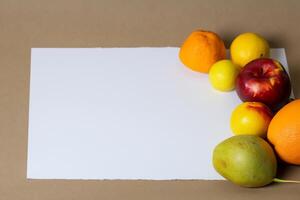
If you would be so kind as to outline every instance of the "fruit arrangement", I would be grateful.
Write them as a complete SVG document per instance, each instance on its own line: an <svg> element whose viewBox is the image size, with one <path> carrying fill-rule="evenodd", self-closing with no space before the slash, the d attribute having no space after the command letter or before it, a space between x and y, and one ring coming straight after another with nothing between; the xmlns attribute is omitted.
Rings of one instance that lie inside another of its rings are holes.
<svg viewBox="0 0 300 200"><path fill-rule="evenodd" d="M273 182L285 182L300 183L300 181L283 180L276 178L277 166L277 160L279 159L289 164L300 165L300 99L290 101L291 89L291 83L288 75L281 63L274 59L269 58L270 50L268 42L260 35L253 33L244 33L237 36L232 42L230 46L230 59L226 59L226 51L224 43L221 38L215 33L210 31L196 30L189 35L180 49L179 58L183 64L194 71L208 74L208 79L214 89L224 92L235 90L238 96L243 102L234 109L231 115L230 126L234 135L218 144L215 148L212 154L213 166L218 173L228 180L238 185L246 187L259 187L267 185Z"/></svg>

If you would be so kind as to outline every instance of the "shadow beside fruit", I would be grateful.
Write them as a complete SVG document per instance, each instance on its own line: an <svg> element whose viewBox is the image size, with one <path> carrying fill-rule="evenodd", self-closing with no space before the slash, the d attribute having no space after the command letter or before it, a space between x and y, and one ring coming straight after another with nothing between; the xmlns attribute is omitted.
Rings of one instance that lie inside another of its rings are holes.
<svg viewBox="0 0 300 200"><path fill-rule="evenodd" d="M277 176L281 178L282 179L293 179L300 180L300 173L296 173L299 172L300 166L295 165L287 164L281 161L279 161L278 165Z"/></svg>
<svg viewBox="0 0 300 200"><path fill-rule="evenodd" d="M300 83L299 85L300 81L300 66L295 67L295 66L291 69L290 76L290 77L292 85L293 92L295 96L295 98L299 98L300 96ZM300 64L300 59L299 62Z"/></svg>

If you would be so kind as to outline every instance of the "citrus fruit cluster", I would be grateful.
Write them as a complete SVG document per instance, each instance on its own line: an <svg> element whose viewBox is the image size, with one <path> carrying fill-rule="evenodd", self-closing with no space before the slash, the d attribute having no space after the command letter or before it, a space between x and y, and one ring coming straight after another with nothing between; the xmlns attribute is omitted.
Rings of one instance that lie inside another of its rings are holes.
<svg viewBox="0 0 300 200"><path fill-rule="evenodd" d="M223 40L215 33L210 31L196 30L189 35L180 49L179 57L183 64L194 71L208 74L209 81L214 89L224 92L231 91L235 89L237 94L243 102L234 109L231 115L230 125L231 129L235 136L225 140L215 147L213 154L213 164L215 168L222 176L239 185L249 187L258 187L266 185L272 182L283 182L282 180L275 178L277 167L276 152L280 159L288 163L300 165L300 100L294 100L290 102L291 86L290 80L288 75L281 63L274 59L269 58L270 50L268 42L261 36L255 33L244 33L237 36L232 42L230 46L230 59L226 59L226 49Z"/></svg>

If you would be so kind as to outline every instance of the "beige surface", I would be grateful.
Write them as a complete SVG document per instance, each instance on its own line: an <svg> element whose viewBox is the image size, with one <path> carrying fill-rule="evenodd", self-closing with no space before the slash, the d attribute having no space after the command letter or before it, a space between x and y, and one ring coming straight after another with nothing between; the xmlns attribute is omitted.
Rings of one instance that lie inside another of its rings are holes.
<svg viewBox="0 0 300 200"><path fill-rule="evenodd" d="M237 187L225 181L98 181L26 180L28 100L30 67L30 47L93 47L97 46L108 47L124 46L128 47L137 46L178 46L190 31L198 27L218 32L229 43L236 34L246 31L252 31L260 33L270 40L272 47L286 47L296 96L300 96L300 30L299 26L300 14L300 1L295 0L279 1L246 0L226 1L216 0L196 1L174 1L143 0L130 1L70 0L32 1L0 0L0 157L0 199L24 199L28 200L49 199L132 199L254 199L299 199L300 193L300 185L287 184L275 185L258 189L250 189ZM300 169L295 167L288 167L283 176L289 178L300 179Z"/></svg>

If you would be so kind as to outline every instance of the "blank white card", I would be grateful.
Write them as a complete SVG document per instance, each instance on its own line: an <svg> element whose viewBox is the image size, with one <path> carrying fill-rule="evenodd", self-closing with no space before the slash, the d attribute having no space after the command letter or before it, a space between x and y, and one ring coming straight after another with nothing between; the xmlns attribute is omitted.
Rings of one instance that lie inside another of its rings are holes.
<svg viewBox="0 0 300 200"><path fill-rule="evenodd" d="M29 128L27 178L36 179L149 179L154 180L177 179L222 179L214 170L211 159L214 146L226 138L232 136L229 125L231 111L241 102L235 92L224 93L214 90L210 85L206 74L196 73L183 66L178 58L178 48L33 48L31 54L30 100L29 111ZM270 54L287 67L284 49L273 49Z"/></svg>

